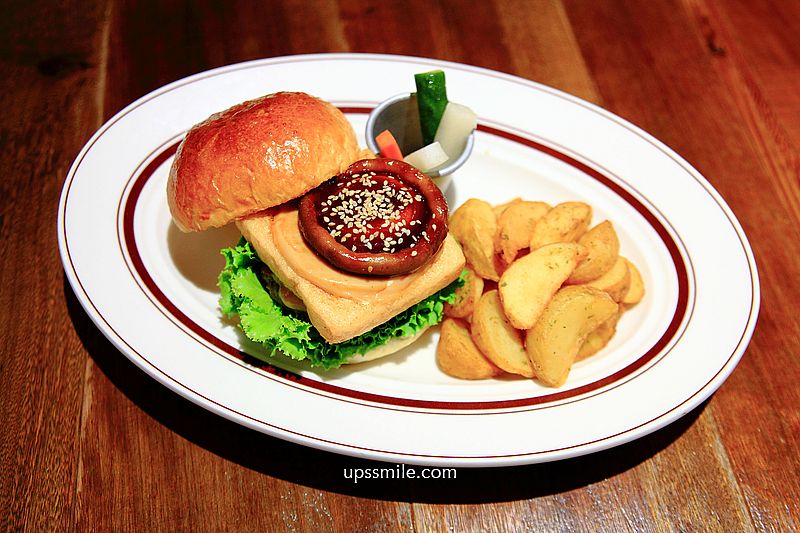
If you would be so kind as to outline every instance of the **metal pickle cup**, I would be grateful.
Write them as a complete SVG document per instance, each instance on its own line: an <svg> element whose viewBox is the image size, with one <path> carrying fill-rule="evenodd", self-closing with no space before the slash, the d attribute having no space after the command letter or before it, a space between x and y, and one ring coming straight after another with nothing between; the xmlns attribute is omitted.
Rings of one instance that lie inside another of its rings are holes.
<svg viewBox="0 0 800 533"><path fill-rule="evenodd" d="M421 131L415 93L403 93L390 98L379 104L369 115L365 130L367 146L377 155L380 151L375 139L378 134L388 129L397 141L402 153L407 155L422 147ZM449 154L449 158L444 164L425 172L444 193L452 181L454 174L467 160L471 154L474 144L474 130L467 138L460 153L455 155Z"/></svg>

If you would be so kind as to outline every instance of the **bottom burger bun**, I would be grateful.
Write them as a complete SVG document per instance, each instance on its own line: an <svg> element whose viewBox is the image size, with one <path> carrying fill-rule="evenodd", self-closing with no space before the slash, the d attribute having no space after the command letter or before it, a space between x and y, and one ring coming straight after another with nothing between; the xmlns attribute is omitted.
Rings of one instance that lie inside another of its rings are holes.
<svg viewBox="0 0 800 533"><path fill-rule="evenodd" d="M429 326L421 330L417 333L412 335L390 339L386 344L376 347L365 353L352 356L343 363L348 364L357 364L376 360L395 353L414 343L418 339L431 327Z"/></svg>

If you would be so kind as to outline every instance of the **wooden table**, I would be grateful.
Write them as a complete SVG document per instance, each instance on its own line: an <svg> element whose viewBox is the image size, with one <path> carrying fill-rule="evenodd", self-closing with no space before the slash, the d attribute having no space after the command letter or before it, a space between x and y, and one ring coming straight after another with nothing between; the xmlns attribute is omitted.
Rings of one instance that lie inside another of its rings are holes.
<svg viewBox="0 0 800 533"><path fill-rule="evenodd" d="M523 1L474 2L287 0L263 2L134 2L123 0L3 2L0 18L0 169L0 272L2 276L0 362L0 528L12 530L153 530L364 531L417 530L790 531L800 529L800 322L796 299L800 294L800 2L787 0ZM146 92L197 71L245 60L299 53L344 51L406 54L453 60L508 72L559 88L609 109L649 131L685 157L709 179L735 211L750 239L760 268L763 295L760 320L751 344L734 374L708 402L678 422L633 443L587 457L536 466L481 470L459 469L457 480L354 483L343 478L343 468L373 464L301 447L251 431L204 411L147 377L113 347L89 321L65 279L57 250L55 225L58 196L69 165L87 139L111 115Z"/></svg>

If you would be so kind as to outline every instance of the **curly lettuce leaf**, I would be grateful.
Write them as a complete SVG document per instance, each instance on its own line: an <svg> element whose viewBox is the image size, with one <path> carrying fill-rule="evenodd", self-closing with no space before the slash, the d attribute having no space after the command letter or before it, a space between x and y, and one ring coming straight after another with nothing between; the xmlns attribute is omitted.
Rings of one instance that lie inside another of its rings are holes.
<svg viewBox="0 0 800 533"><path fill-rule="evenodd" d="M311 365L327 369L338 367L353 355L365 353L374 348L384 344L393 338L413 335L427 327L438 324L443 318L444 303L453 303L456 289L465 283L463 275L442 290L416 304L387 322L353 339L337 344L331 344L325 341L304 314L285 307L275 295L275 281L246 240L242 238L236 246L220 250L227 263L218 278L220 293L219 305L225 316L239 315L240 326L248 338L260 343L266 348L266 356L282 353L296 360L308 360Z"/></svg>

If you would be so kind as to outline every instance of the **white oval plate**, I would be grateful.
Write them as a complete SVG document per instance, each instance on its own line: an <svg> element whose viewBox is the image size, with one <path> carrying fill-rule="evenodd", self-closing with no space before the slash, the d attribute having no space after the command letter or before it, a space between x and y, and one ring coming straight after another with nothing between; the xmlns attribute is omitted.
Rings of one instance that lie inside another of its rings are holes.
<svg viewBox="0 0 800 533"><path fill-rule="evenodd" d="M283 57L232 65L177 81L136 101L107 122L84 147L66 177L58 215L59 246L66 274L81 304L103 333L130 359L159 382L209 410L251 428L298 443L340 453L381 460L443 466L497 466L549 461L592 452L626 442L658 429L693 409L722 384L743 354L755 325L759 304L759 283L751 250L739 223L719 195L695 169L659 141L617 116L577 98L526 80L471 66L410 57L348 54ZM562 389L549 389L529 380L508 378L469 382L448 378L435 365L436 331L394 357L321 374L293 361L276 360L273 367L248 356L259 349L245 340L233 323L220 319L215 278L223 264L218 249L233 244L239 237L231 227L187 236L172 227L165 197L165 182L176 145L190 126L233 104L271 92L291 89L315 94L340 106L361 133L368 110L384 98L413 89L413 74L438 67L447 71L449 97L476 110L480 125L472 158L458 173L448 194L452 208L473 196L498 204L518 196L555 203L570 199L586 201L594 207L594 222L611 219L620 237L622 253L640 267L648 292L641 303L625 314L610 345L594 357L576 364Z"/></svg>

